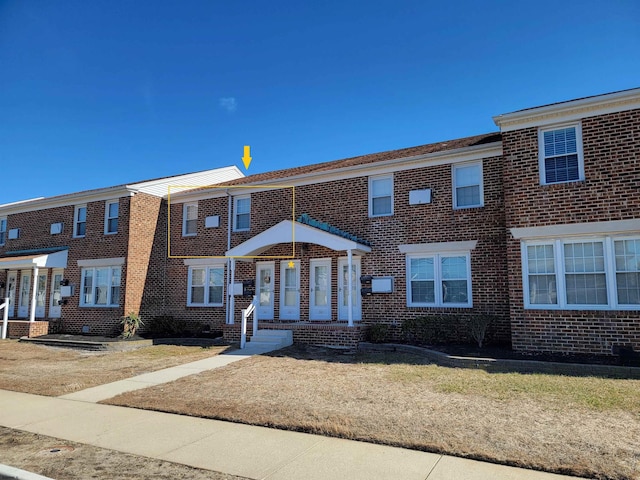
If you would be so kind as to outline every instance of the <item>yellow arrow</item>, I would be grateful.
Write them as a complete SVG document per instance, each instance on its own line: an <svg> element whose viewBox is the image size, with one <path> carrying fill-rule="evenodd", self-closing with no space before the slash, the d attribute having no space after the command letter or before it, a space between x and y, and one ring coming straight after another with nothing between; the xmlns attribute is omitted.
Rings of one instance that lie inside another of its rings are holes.
<svg viewBox="0 0 640 480"><path fill-rule="evenodd" d="M250 146L244 146L244 155L242 158L245 168L245 169L249 170L248 169L252 159L250 155Z"/></svg>

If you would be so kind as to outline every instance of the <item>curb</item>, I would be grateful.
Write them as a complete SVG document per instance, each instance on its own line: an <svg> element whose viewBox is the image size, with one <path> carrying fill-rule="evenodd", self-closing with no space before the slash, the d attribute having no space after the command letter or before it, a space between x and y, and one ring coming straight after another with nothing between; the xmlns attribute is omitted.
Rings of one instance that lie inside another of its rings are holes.
<svg viewBox="0 0 640 480"><path fill-rule="evenodd" d="M0 479L5 480L54 480L54 479L30 472L6 465L0 463Z"/></svg>
<svg viewBox="0 0 640 480"><path fill-rule="evenodd" d="M376 344L361 342L358 348L364 351L395 351L421 354L440 365L448 367L471 368L482 369L488 372L506 373L511 372L552 374L575 376L589 376L634 379L640 379L640 368L611 365L567 363L525 360L500 359L477 357L467 357L455 356L421 347L401 344Z"/></svg>

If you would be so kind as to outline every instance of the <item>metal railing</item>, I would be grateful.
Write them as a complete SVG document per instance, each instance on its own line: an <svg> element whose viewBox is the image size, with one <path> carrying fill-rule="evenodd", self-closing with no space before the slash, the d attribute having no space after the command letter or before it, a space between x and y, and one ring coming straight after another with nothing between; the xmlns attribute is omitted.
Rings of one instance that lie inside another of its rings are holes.
<svg viewBox="0 0 640 480"><path fill-rule="evenodd" d="M3 311L3 321L2 326L1 339L6 339L7 337L8 322L9 304L9 299L10 298L6 297L0 307Z"/></svg>
<svg viewBox="0 0 640 480"><path fill-rule="evenodd" d="M247 319L249 316L253 315L253 331L252 335L254 336L257 334L258 326L258 312L257 314L258 297L254 295L252 302L247 308L242 310L242 316L241 335L240 348L244 349L246 345Z"/></svg>

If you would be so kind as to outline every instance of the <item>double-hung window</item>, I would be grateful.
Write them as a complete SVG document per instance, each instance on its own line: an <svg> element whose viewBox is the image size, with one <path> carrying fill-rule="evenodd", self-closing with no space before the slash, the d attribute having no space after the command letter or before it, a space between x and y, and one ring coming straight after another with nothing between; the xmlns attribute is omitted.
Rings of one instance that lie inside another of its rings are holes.
<svg viewBox="0 0 640 480"><path fill-rule="evenodd" d="M119 307L120 299L121 266L106 266L104 267L82 268L81 279L81 291L80 306L109 307Z"/></svg>
<svg viewBox="0 0 640 480"><path fill-rule="evenodd" d="M247 195L234 197L234 231L248 231L250 228L250 226L251 197Z"/></svg>
<svg viewBox="0 0 640 480"><path fill-rule="evenodd" d="M407 255L407 305L411 307L472 307L470 261L470 255L468 251L459 253L424 254L416 253Z"/></svg>
<svg viewBox="0 0 640 480"><path fill-rule="evenodd" d="M481 161L476 163L455 165L452 166L453 188L453 201L455 209L466 208L479 207L483 206L483 174Z"/></svg>
<svg viewBox="0 0 640 480"><path fill-rule="evenodd" d="M584 180L584 167L582 147L581 128L579 123L565 126L541 129L539 133L539 163L541 183L544 185Z"/></svg>
<svg viewBox="0 0 640 480"><path fill-rule="evenodd" d="M6 241L7 227L7 219L5 218L0 218L0 246L5 245Z"/></svg>
<svg viewBox="0 0 640 480"><path fill-rule="evenodd" d="M113 234L117 233L118 229L119 203L118 199L105 202L105 223L104 234Z"/></svg>
<svg viewBox="0 0 640 480"><path fill-rule="evenodd" d="M73 236L77 238L85 237L86 231L87 209L86 205L77 205L74 210L74 225Z"/></svg>
<svg viewBox="0 0 640 480"><path fill-rule="evenodd" d="M183 205L183 227L182 232L183 236L193 236L197 235L198 203L189 203Z"/></svg>
<svg viewBox="0 0 640 480"><path fill-rule="evenodd" d="M640 238L627 238L605 237L599 238L540 240L533 242L524 242L522 251L523 259L523 281L525 288L525 308L542 308L580 310L599 309L629 309L640 310Z"/></svg>
<svg viewBox="0 0 640 480"><path fill-rule="evenodd" d="M383 176L377 176L369 177L368 181L369 215L371 217L384 216L389 216L393 215L393 175L385 175Z"/></svg>
<svg viewBox="0 0 640 480"><path fill-rule="evenodd" d="M215 266L189 266L188 289L187 305L192 306L223 306L224 270L224 266L219 265Z"/></svg>

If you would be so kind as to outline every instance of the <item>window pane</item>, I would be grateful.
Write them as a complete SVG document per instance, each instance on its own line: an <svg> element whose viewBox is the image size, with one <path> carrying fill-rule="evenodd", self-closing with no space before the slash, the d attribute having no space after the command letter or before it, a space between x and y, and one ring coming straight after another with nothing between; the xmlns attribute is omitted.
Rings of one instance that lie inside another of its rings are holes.
<svg viewBox="0 0 640 480"><path fill-rule="evenodd" d="M435 283L433 280L427 281L417 281L413 280L415 281L411 281L411 303L435 303Z"/></svg>
<svg viewBox="0 0 640 480"><path fill-rule="evenodd" d="M410 261L410 272L411 280L434 280L434 258L412 258Z"/></svg>
<svg viewBox="0 0 640 480"><path fill-rule="evenodd" d="M481 204L480 193L480 186L470 186L468 187L461 187L456 189L456 206L460 207L469 206L475 206Z"/></svg>
<svg viewBox="0 0 640 480"><path fill-rule="evenodd" d="M555 275L529 275L529 300L531 304L557 304L557 300L556 279Z"/></svg>
<svg viewBox="0 0 640 480"><path fill-rule="evenodd" d="M624 305L636 305L640 304L640 240L632 240L615 241L615 246L616 279L618 302Z"/></svg>
<svg viewBox="0 0 640 480"><path fill-rule="evenodd" d="M545 159L545 178L547 183L553 183L574 181L579 180L579 170L578 155L569 155Z"/></svg>
<svg viewBox="0 0 640 480"><path fill-rule="evenodd" d="M250 213L250 198L240 198L236 199L236 214L246 214Z"/></svg>
<svg viewBox="0 0 640 480"><path fill-rule="evenodd" d="M450 280L442 282L443 292L443 303L468 303L467 288L467 280Z"/></svg>
<svg viewBox="0 0 640 480"><path fill-rule="evenodd" d="M84 285L84 289L83 293L84 297L84 304L93 304L93 269L83 270Z"/></svg>
<svg viewBox="0 0 640 480"><path fill-rule="evenodd" d="M602 242L579 242L564 245L565 265L565 276L567 304L590 304L599 305L608 303L606 284L606 277L604 271L604 246Z"/></svg>
<svg viewBox="0 0 640 480"><path fill-rule="evenodd" d="M191 272L191 281L192 285L204 285L205 281L205 269L199 268L194 268Z"/></svg>
<svg viewBox="0 0 640 480"><path fill-rule="evenodd" d="M471 166L459 167L455 167L455 183L457 187L463 187L467 186L480 185L481 181L481 170L480 165L469 165Z"/></svg>
<svg viewBox="0 0 640 480"><path fill-rule="evenodd" d="M204 304L204 293L205 289L204 286L192 286L191 291L191 303Z"/></svg>
<svg viewBox="0 0 640 480"><path fill-rule="evenodd" d="M108 280L109 270L104 268L100 268L95 270L96 274L95 281L95 305L108 305L108 293L110 285L109 286Z"/></svg>
<svg viewBox="0 0 640 480"><path fill-rule="evenodd" d="M223 282L224 270L221 268L209 268L209 296L208 303L213 304L218 304L222 303L223 291Z"/></svg>
<svg viewBox="0 0 640 480"><path fill-rule="evenodd" d="M606 279L604 274L566 274L567 303L573 305L583 304L590 305L606 305L608 302L606 284Z"/></svg>
<svg viewBox="0 0 640 480"><path fill-rule="evenodd" d="M383 179L376 179L372 180L371 185L372 190L371 193L372 197L383 196L392 196L392 178L385 178Z"/></svg>
<svg viewBox="0 0 640 480"><path fill-rule="evenodd" d="M85 222L86 220L86 207L81 207L77 209L77 221L80 222Z"/></svg>
<svg viewBox="0 0 640 480"><path fill-rule="evenodd" d="M110 218L114 218L118 216L118 210L119 204L117 203L110 203L108 206L108 217Z"/></svg>
<svg viewBox="0 0 640 480"><path fill-rule="evenodd" d="M372 215L381 215L390 214L392 210L391 209L391 197L381 197L377 198L372 198Z"/></svg>
<svg viewBox="0 0 640 480"><path fill-rule="evenodd" d="M86 233L86 223L82 222L78 222L76 225L76 236L84 236Z"/></svg>
<svg viewBox="0 0 640 480"><path fill-rule="evenodd" d="M467 279L466 257L442 257L441 261L442 279Z"/></svg>
<svg viewBox="0 0 640 480"><path fill-rule="evenodd" d="M238 214L236 217L236 229L238 230L242 230L249 229L250 227L250 216L247 212L247 214Z"/></svg>

